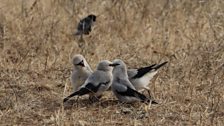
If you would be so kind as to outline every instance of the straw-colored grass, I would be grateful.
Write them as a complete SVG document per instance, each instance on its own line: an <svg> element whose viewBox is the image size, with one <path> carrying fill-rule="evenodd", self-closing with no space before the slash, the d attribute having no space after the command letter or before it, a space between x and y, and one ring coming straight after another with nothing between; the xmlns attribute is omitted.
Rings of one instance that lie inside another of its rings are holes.
<svg viewBox="0 0 224 126"><path fill-rule="evenodd" d="M213 125L224 126L224 0L138 0L134 1L126 0L119 1L109 0L17 0L0 0L0 125L86 125L101 125L106 126L111 125L132 125L136 126L145 125ZM71 59L74 54L83 54L94 69L100 60L107 59L112 60L116 58L121 58L127 64L129 68L135 68L165 61L169 61L169 63L159 71L158 75L149 86L154 97L160 104L151 106L139 103L133 104L122 104L116 101L115 97L110 92L106 92L104 97L98 102L91 104L86 97L82 97L78 102L71 100L64 107L61 100L71 92L70 75L72 68ZM90 35L84 37L85 42L80 43L78 38L74 38L73 34L80 19L81 19L89 14L97 14L97 21Z"/></svg>

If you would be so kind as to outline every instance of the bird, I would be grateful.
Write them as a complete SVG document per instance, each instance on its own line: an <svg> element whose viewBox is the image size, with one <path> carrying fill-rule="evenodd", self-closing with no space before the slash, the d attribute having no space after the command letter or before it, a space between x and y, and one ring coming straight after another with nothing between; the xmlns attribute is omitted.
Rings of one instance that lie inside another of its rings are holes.
<svg viewBox="0 0 224 126"><path fill-rule="evenodd" d="M160 68L169 62L166 61L160 64L153 64L149 66L145 67L143 67L136 69L128 69L127 71L129 80L133 85L136 89L136 90L140 91L147 90L150 95L149 90L149 89L148 85L150 84L150 80L158 73L159 68ZM73 85L77 85L75 89L76 89L82 85L83 83L92 72L92 70L86 60L82 55L79 54L74 56L73 61L74 67L71 78L72 82ZM82 66L81 61L82 61L85 63L84 67L80 67ZM80 83L80 79L82 80ZM80 84L75 84L78 83ZM79 69L80 68L82 69Z"/></svg>
<svg viewBox="0 0 224 126"><path fill-rule="evenodd" d="M100 97L104 91L108 90L112 83L112 77L113 77L112 73L113 67L111 67L111 62L107 60L101 60L97 66L96 71L95 71L91 74L80 88L76 91L70 95L68 97L64 98L63 102L65 102L71 98L71 97L76 96L80 96L88 94L96 98ZM92 98L91 96L90 98Z"/></svg>
<svg viewBox="0 0 224 126"><path fill-rule="evenodd" d="M73 68L73 70L70 77L71 82L73 89L73 91L77 91L77 90L86 80L93 72L91 68L87 62L83 55L79 54L75 54L72 60Z"/></svg>
<svg viewBox="0 0 224 126"><path fill-rule="evenodd" d="M88 34L92 31L92 27L94 23L95 21L96 23L96 15L92 14L91 14L86 17L80 20L79 24L78 22L77 30L75 34L76 35L80 35L81 37L82 40L83 38L83 34L86 35L90 35Z"/></svg>
<svg viewBox="0 0 224 126"><path fill-rule="evenodd" d="M132 83L129 81L127 71L126 65L123 61L119 59L115 59L111 65L111 66L115 67L113 69L112 75L113 73L113 79L111 87L113 93L120 102L130 103L138 101L145 102L151 102L153 104L158 104L157 102L148 98L143 94L142 94L136 90Z"/></svg>
<svg viewBox="0 0 224 126"><path fill-rule="evenodd" d="M128 69L127 71L128 77L130 81L137 91L141 91L140 92L144 90L147 90L149 95L150 95L150 91L148 86L150 82L150 81L157 73L159 68L160 68L169 62L166 61L160 64L153 64L149 66L145 67L143 67L136 69Z"/></svg>

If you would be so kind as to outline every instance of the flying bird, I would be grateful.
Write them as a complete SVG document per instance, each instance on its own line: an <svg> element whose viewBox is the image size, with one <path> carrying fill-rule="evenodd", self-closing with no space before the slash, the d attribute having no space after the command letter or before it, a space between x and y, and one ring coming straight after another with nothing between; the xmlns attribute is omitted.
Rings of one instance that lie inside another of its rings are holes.
<svg viewBox="0 0 224 126"><path fill-rule="evenodd" d="M129 80L128 77L126 65L123 61L119 59L115 59L111 65L112 66L114 67L113 72L113 81L111 87L114 94L117 98L119 101L129 103L138 101L145 102L151 102L153 104L158 104L158 103L146 97L145 95L138 92Z"/></svg>
<svg viewBox="0 0 224 126"><path fill-rule="evenodd" d="M94 98L93 97L97 98L101 96L104 91L108 90L112 83L112 73L113 67L109 66L111 65L111 62L107 60L101 60L97 66L96 72L95 70L91 75L90 75L82 86L76 91L70 95L68 97L64 98L63 102L65 102L71 98L71 97L76 96L80 96L88 94L90 95L90 98Z"/></svg>

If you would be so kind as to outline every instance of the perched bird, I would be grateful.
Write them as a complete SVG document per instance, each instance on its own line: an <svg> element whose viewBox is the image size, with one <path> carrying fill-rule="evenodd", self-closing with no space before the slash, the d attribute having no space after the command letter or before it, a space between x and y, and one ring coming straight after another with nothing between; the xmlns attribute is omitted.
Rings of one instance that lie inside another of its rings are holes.
<svg viewBox="0 0 224 126"><path fill-rule="evenodd" d="M128 78L126 65L125 64L122 60L119 59L115 59L111 65L112 66L114 67L113 72L113 80L112 85L111 87L114 94L117 98L119 101L129 103L138 101L145 102L150 102L154 104L156 104L158 103L152 100L151 100L144 95L138 92L135 88L131 83Z"/></svg>
<svg viewBox="0 0 224 126"><path fill-rule="evenodd" d="M73 65L73 70L70 78L71 80L72 85L73 87L73 91L77 91L77 90L86 80L93 72L86 60L82 55L78 54L74 56L72 61Z"/></svg>
<svg viewBox="0 0 224 126"><path fill-rule="evenodd" d="M91 75L90 75L82 86L76 91L67 97L62 101L66 102L70 98L74 96L81 96L87 94L91 95L89 96L94 96L96 98L101 96L104 91L108 90L112 83L112 73L113 67L109 66L111 65L111 62L107 60L102 60L97 66L96 72L95 70Z"/></svg>
<svg viewBox="0 0 224 126"><path fill-rule="evenodd" d="M150 93L148 85L149 84L151 79L157 74L159 68L160 68L169 62L164 62L160 64L154 64L147 67L143 67L138 69L128 69L127 73L130 81L135 88L135 89L139 91L146 90L147 90L150 96Z"/></svg>
<svg viewBox="0 0 224 126"><path fill-rule="evenodd" d="M91 32L92 28L91 28L93 24L96 20L96 16L92 14L89 15L83 19L81 20L80 21L77 27L77 31L76 31L75 35L81 35L81 40L84 33L85 36L86 35L87 35Z"/></svg>

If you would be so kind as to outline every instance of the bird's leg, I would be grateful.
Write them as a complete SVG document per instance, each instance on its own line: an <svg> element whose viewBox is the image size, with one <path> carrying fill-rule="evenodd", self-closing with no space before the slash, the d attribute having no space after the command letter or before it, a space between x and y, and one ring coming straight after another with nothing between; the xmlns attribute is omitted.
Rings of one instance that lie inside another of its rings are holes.
<svg viewBox="0 0 224 126"><path fill-rule="evenodd" d="M150 90L147 90L150 100L151 98L151 94Z"/></svg>
<svg viewBox="0 0 224 126"><path fill-rule="evenodd" d="M75 100L76 105L75 103L76 107L78 107L79 103L78 105L79 97L78 95L76 99Z"/></svg>
<svg viewBox="0 0 224 126"><path fill-rule="evenodd" d="M97 95L98 100L102 98L103 95L99 95L98 97Z"/></svg>
<svg viewBox="0 0 224 126"><path fill-rule="evenodd" d="M99 102L100 101L98 97L96 96L93 97L95 102Z"/></svg>
<svg viewBox="0 0 224 126"><path fill-rule="evenodd" d="M94 103L95 102L99 102L99 99L103 96L99 96L91 95L89 97L90 102Z"/></svg>
<svg viewBox="0 0 224 126"><path fill-rule="evenodd" d="M78 102L79 98L79 97L78 95L75 101L76 102Z"/></svg>
<svg viewBox="0 0 224 126"><path fill-rule="evenodd" d="M84 42L83 35L82 33L80 37L80 42Z"/></svg>
<svg viewBox="0 0 224 126"><path fill-rule="evenodd" d="M150 98L152 98L151 94L151 90L150 92L149 88L145 88L146 92L147 91L149 99Z"/></svg>

